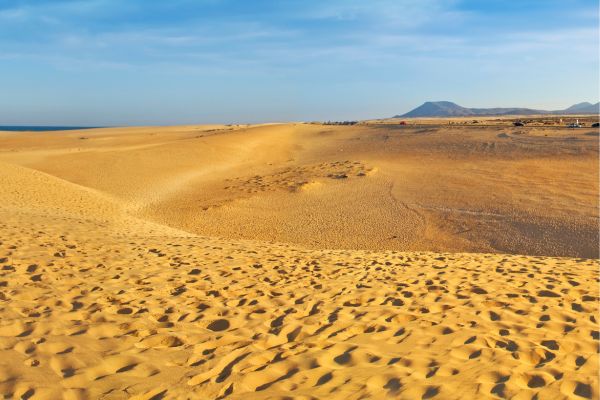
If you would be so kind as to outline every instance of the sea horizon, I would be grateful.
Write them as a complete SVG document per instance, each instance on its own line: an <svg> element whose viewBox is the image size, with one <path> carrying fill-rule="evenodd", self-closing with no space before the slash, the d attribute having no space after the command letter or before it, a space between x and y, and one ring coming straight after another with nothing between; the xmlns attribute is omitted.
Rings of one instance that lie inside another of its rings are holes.
<svg viewBox="0 0 600 400"><path fill-rule="evenodd" d="M57 131L72 130L93 129L98 128L102 128L97 126L65 126L43 125L0 125L0 131L33 132Z"/></svg>

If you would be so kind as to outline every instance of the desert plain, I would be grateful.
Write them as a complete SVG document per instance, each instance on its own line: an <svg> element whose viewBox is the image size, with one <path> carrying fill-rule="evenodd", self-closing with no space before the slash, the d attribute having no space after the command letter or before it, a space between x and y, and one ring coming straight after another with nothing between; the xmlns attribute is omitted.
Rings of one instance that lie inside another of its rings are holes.
<svg viewBox="0 0 600 400"><path fill-rule="evenodd" d="M598 399L598 314L599 132L589 117L578 130L534 118L525 126L513 126L511 119L448 120L366 121L350 126L311 123L111 128L50 132L0 132L0 394L9 399L460 399Z"/></svg>

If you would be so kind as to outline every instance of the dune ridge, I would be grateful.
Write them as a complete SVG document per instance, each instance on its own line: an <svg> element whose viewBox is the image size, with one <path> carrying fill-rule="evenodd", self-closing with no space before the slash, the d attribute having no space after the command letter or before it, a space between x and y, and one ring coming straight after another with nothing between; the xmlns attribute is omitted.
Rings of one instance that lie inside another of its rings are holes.
<svg viewBox="0 0 600 400"><path fill-rule="evenodd" d="M497 125L469 126L431 125L400 126L381 122L348 127L313 124L277 124L253 126L224 126L119 128L49 133L0 133L0 161L34 169L99 192L125 206L127 213L142 219L199 235L293 243L312 248L504 253L598 258L598 136L585 129L575 130L549 126L513 127L509 120L500 120Z"/></svg>
<svg viewBox="0 0 600 400"><path fill-rule="evenodd" d="M0 134L0 358L0 391L6 398L41 399L153 399L184 398L231 399L412 398L418 399L501 398L524 399L592 399L598 397L598 259L470 252L474 242L456 240L441 251L410 250L411 236L443 238L448 226L477 230L469 218L488 214L488 227L505 228L494 219L509 218L501 203L495 210L462 202L411 197L411 188L422 176L406 154L396 154L403 162L366 152L359 158L348 143L359 140L379 143L388 128L375 129L374 135L320 126L273 125L257 127L178 127L155 132L156 128L58 133L41 138ZM564 142L557 133L562 149L545 148L516 162L534 173L525 181L507 161L493 185L517 179L534 194L544 191L547 220L537 219L538 225L562 227L595 218L593 189L580 185L594 177L594 141ZM310 212L335 233L325 243L347 244L351 249L337 250L301 241L284 243L289 231L312 232L291 223ZM551 181L542 179L550 167L542 161L551 154L555 162L581 166L576 179L566 171ZM362 229L382 245L360 250L367 242L334 239L339 232L352 233ZM527 143L499 153L486 145L491 158L515 157ZM203 226L240 218L240 225L229 221L224 236ZM473 169L471 176L488 176L488 169L462 161L455 166ZM397 234L406 248L400 251L376 229ZM477 138L456 150L462 154L483 148ZM433 224L446 210L425 211L442 205L453 211L449 219ZM400 219L404 231L386 224L386 218ZM475 245L494 251L494 243L479 239ZM370 227L354 224L357 218L371 218ZM526 195L512 184L511 199ZM254 221L271 216L260 229L251 225ZM578 240L590 240L580 226ZM557 188L572 188L567 198ZM535 216L542 211L522 208ZM567 201L572 213L565 217Z"/></svg>

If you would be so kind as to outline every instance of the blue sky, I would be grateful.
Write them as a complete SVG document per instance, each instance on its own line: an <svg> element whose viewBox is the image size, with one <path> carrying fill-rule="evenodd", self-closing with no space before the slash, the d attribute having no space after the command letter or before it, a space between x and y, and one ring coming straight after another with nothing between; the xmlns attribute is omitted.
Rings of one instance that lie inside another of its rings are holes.
<svg viewBox="0 0 600 400"><path fill-rule="evenodd" d="M451 100L468 107L513 106L559 109L581 101L599 101L599 9L597 0L170 0L0 0L0 124L116 125L261 122L272 121L379 118L405 112L428 100Z"/></svg>

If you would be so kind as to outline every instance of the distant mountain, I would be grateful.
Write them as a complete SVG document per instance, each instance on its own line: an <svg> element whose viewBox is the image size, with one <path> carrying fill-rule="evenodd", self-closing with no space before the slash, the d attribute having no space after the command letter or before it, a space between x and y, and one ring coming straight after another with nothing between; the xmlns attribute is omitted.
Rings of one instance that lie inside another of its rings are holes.
<svg viewBox="0 0 600 400"><path fill-rule="evenodd" d="M565 111L576 112L581 110L582 109L588 109L589 107L593 107L593 104L588 102L581 102L583 103L578 103L571 106L565 109Z"/></svg>
<svg viewBox="0 0 600 400"><path fill-rule="evenodd" d="M587 102L576 104L564 110L550 111L516 107L506 108L466 108L452 102L446 101L439 101L433 102L429 101L424 103L420 106L405 114L393 116L396 118L423 117L449 117L472 116L489 116L512 115L549 114L596 114L600 113L600 103L592 104Z"/></svg>
<svg viewBox="0 0 600 400"><path fill-rule="evenodd" d="M405 114L397 116L395 117L417 117L440 116L463 116L474 115L473 111L469 109L448 101L443 101L431 102L429 101L424 103L420 106Z"/></svg>
<svg viewBox="0 0 600 400"><path fill-rule="evenodd" d="M588 102L583 102L574 105L562 111L566 113L581 114L596 114L600 113L600 102L596 103L597 104L592 104ZM554 112L557 113L559 112Z"/></svg>

